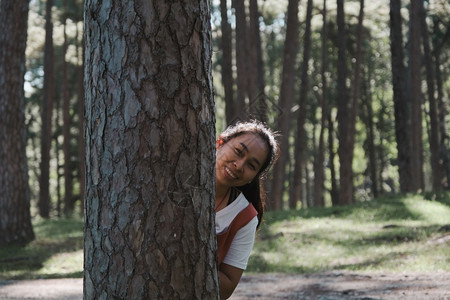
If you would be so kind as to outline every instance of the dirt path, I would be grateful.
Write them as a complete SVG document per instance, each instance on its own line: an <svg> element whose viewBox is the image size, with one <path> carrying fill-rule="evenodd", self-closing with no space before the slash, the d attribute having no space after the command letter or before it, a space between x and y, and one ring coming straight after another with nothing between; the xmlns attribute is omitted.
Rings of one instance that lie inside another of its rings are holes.
<svg viewBox="0 0 450 300"><path fill-rule="evenodd" d="M329 300L350 299L354 300L385 299L403 299L407 300L416 299L450 299L450 273L424 274L370 274L334 272L300 276L296 275L266 274L243 277L232 298L233 300L256 299L260 300L279 299L298 299L307 300L312 299Z"/></svg>
<svg viewBox="0 0 450 300"><path fill-rule="evenodd" d="M262 274L254 275L244 275L231 300L245 300L249 299L258 300L286 299L319 300L337 300L346 299L350 300L399 299L409 300L414 299L450 300L450 273L422 274L417 273L411 274L368 274L344 272L331 272L309 275ZM0 299L16 300L20 299L75 300L82 300L82 279L50 279L46 280L0 281Z"/></svg>

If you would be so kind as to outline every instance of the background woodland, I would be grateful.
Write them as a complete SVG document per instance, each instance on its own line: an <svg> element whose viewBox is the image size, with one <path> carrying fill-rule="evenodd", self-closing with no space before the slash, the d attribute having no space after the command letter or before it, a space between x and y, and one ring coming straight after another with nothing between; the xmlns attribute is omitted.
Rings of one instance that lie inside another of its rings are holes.
<svg viewBox="0 0 450 300"><path fill-rule="evenodd" d="M282 154L267 183L269 194L268 210L349 204L389 194L422 193L436 194L449 189L450 168L449 105L450 83L450 4L445 0L415 1L386 0L368 1L318 0L216 1L211 2L211 18L213 45L213 73L216 109L216 129L218 133L228 125L242 119L255 118L266 122L280 134ZM84 114L83 55L83 0L36 0L29 3L28 34L26 51L25 102L26 150L30 191L31 215L46 218L82 213L84 193L84 152L83 129Z"/></svg>

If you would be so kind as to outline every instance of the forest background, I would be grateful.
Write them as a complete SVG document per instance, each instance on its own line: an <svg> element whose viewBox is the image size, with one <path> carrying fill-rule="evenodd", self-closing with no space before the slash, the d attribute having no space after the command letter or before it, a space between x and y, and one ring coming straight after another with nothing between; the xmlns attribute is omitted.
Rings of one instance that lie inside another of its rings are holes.
<svg viewBox="0 0 450 300"><path fill-rule="evenodd" d="M449 37L450 7L447 1L411 1L419 6L414 8L406 1L345 1L336 1L307 1L253 1L245 2L212 1L213 71L216 108L217 132L239 119L254 118L265 121L280 134L282 153L279 163L268 186L270 202L267 208L276 209L336 205L368 200L379 195L412 192L439 192L447 188L450 174L448 104L450 89ZM27 151L33 215L40 215L45 218L82 211L83 185L83 94L83 1L49 1L30 1L26 58L27 71L25 76Z"/></svg>
<svg viewBox="0 0 450 300"><path fill-rule="evenodd" d="M268 209L294 213L312 207L326 207L335 209L355 203L379 206L374 199L394 199L385 196L422 193L430 200L445 194L450 176L448 104L450 91L449 70L450 9L447 1L351 1L248 1L212 1L211 13L216 132L241 119L255 118L266 122L281 135L282 154L267 183L269 194ZM83 214L85 193L84 97L91 91L84 91L85 81L83 11L83 1L14 1L1 0L0 16L3 25L0 46L21 38L26 61L25 81L16 89L11 84L21 69L12 64L20 57L20 50L6 55L5 47L0 47L0 82L3 93L0 104L5 122L0 125L1 163L5 171L1 173L2 191L0 199L2 225L12 220L13 228L0 227L0 245L28 242L34 238L31 221ZM26 167L13 165L22 150L26 155ZM28 37L16 28L28 20ZM24 86L26 95L13 94ZM122 215L119 207L115 207L111 214ZM27 135L21 144L21 128ZM12 31L8 24L18 25ZM24 107L18 100L25 98Z"/></svg>
<svg viewBox="0 0 450 300"><path fill-rule="evenodd" d="M450 7L447 1L355 1L252 1L213 1L211 9L213 48L213 70L217 132L240 119L255 118L266 122L280 134L282 154L268 181L269 198L268 209L275 210L337 205L369 200L384 195L411 193L438 193L449 189L448 180L450 176L448 106L450 90L450 32ZM84 114L83 57L83 2L72 0L49 1L30 1L29 7L25 83L25 104L26 148L32 215L46 218L83 213L84 193L84 152L83 129Z"/></svg>

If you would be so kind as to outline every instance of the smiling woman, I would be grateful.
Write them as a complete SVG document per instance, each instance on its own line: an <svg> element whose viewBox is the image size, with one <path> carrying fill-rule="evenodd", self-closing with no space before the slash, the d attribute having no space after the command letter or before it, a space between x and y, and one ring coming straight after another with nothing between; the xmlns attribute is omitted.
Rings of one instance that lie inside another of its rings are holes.
<svg viewBox="0 0 450 300"><path fill-rule="evenodd" d="M263 124L257 121L239 123L226 129L219 137L217 141L216 164L216 196L215 200L216 220L215 224L217 237L218 251L220 294L222 299L228 298L233 292L239 282L243 272L246 268L248 259L253 246L256 230L261 222L264 211L266 196L262 182L268 170L277 160L279 153L279 147L274 133Z"/></svg>

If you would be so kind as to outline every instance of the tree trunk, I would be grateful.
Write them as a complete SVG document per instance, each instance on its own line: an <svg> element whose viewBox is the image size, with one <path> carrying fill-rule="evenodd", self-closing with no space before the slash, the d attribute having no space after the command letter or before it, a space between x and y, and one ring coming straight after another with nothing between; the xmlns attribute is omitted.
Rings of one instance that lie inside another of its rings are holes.
<svg viewBox="0 0 450 300"><path fill-rule="evenodd" d="M412 192L422 192L424 187L423 168L422 122L422 99L423 97L421 89L421 44L420 7L419 2L423 0L411 0L410 4L409 51L409 87L410 85L409 95L411 103L411 141L412 141L410 150L411 156L411 184Z"/></svg>
<svg viewBox="0 0 450 300"><path fill-rule="evenodd" d="M211 35L209 1L157 2L142 1L102 2L87 0L85 4L85 30L86 56L85 60L86 158L87 172L84 277L84 299L218 299L217 257L214 224L214 168L215 138L212 79L211 72Z"/></svg>
<svg viewBox="0 0 450 300"><path fill-rule="evenodd" d="M305 136L305 130L304 126L306 121L307 101L307 93L309 89L308 78L309 64L311 45L311 22L313 5L312 4L312 0L307 0L307 10L305 24L305 33L303 37L303 59L301 73L301 81L298 113L297 118L297 136L295 142L295 147L294 154L295 152L294 162L295 160L294 171L293 195L290 199L289 204L290 209L294 209L297 207L297 203L300 199L301 191L302 173L302 169L305 168L304 163L304 153L306 149Z"/></svg>
<svg viewBox="0 0 450 300"><path fill-rule="evenodd" d="M331 190L330 192L332 204L334 206L339 204L339 198L338 200L339 194L337 193L339 193L336 176L335 158L334 143L334 124L331 113L328 113L328 142L329 162L330 176L331 186Z"/></svg>
<svg viewBox="0 0 450 300"><path fill-rule="evenodd" d="M442 188L441 179L440 144L440 131L436 100L435 97L435 85L433 59L430 47L428 28L426 21L426 13L422 0L420 6L421 32L423 40L424 58L426 70L427 94L428 95L429 109L430 131L428 136L430 145L430 163L432 171L432 186L434 192L440 192Z"/></svg>
<svg viewBox="0 0 450 300"><path fill-rule="evenodd" d="M446 190L450 189L450 155L447 149L446 142L448 139L446 124L446 119L447 111L446 106L444 101L443 90L443 85L441 72L440 67L441 66L440 61L441 61L440 57L441 47L436 45L433 52L435 67L436 77L437 99L439 115L439 124L441 136L440 137L440 159L442 162L442 169L443 169L441 181L442 181ZM450 29L447 29L447 34L450 34Z"/></svg>
<svg viewBox="0 0 450 300"><path fill-rule="evenodd" d="M235 105L234 101L233 92L232 51L232 32L231 25L228 20L228 13L227 0L220 0L221 20L221 34L222 32L221 41L222 59L221 74L222 78L222 82L224 89L225 110L226 114L226 120L227 124L231 124L236 115L235 109Z"/></svg>
<svg viewBox="0 0 450 300"><path fill-rule="evenodd" d="M372 79L372 70L370 62L368 65L367 77L365 80L365 86L363 108L365 118L366 134L367 137L366 140L368 156L368 163L369 175L371 183L371 188L372 194L375 198L379 196L378 166L376 157L377 157L376 149L375 136L374 115L372 105L372 94L370 88L370 83ZM365 78L366 76L362 77Z"/></svg>
<svg viewBox="0 0 450 300"><path fill-rule="evenodd" d="M289 0L287 15L287 21L286 36L283 57L283 62L282 79L279 100L279 107L280 111L277 122L277 129L281 132L280 142L281 154L278 161L273 170L272 193L273 204L271 208L278 210L282 208L286 164L289 157L289 146L290 112L293 100L294 92L296 61L298 46L298 26L299 28L298 12L299 0Z"/></svg>
<svg viewBox="0 0 450 300"><path fill-rule="evenodd" d="M70 101L68 87L68 83L67 72L68 64L66 61L65 57L67 50L68 45L67 41L66 28L66 18L64 18L63 24L64 28L64 32L63 55L63 82L62 89L63 87L62 95L63 105L62 109L63 113L63 142L64 164L64 214L66 215L70 215L73 213L74 207L72 187L71 158L70 149L70 138L71 140L70 131L71 126L70 109ZM64 6L66 10L66 0L64 0Z"/></svg>
<svg viewBox="0 0 450 300"><path fill-rule="evenodd" d="M314 193L313 205L316 207L324 207L325 204L324 199L324 185L325 177L324 172L325 150L325 143L324 139L325 129L327 126L328 113L327 98L327 83L326 72L328 68L328 49L327 45L328 41L327 34L327 11L326 0L323 0L323 6L322 13L323 23L321 33L321 59L322 63L320 72L321 72L322 93L320 101L321 109L320 131L319 135L317 155L314 161Z"/></svg>
<svg viewBox="0 0 450 300"><path fill-rule="evenodd" d="M342 205L353 203L352 155L353 151L352 146L351 128L351 118L352 102L349 97L346 84L347 78L347 70L346 35L344 9L344 0L337 0L337 16L338 38L338 51L337 74L338 72L337 85L338 95L337 100L338 110L337 115L339 139L339 147L338 152L340 163L339 174L340 172L339 197L338 202Z"/></svg>
<svg viewBox="0 0 450 300"><path fill-rule="evenodd" d="M267 120L267 106L265 92L264 65L261 44L259 20L260 14L258 8L258 0L250 0L249 11L250 20L249 23L249 31L250 49L249 53L251 70L249 78L251 82L251 95L249 103L249 111L253 117L261 121L266 122Z"/></svg>
<svg viewBox="0 0 450 300"><path fill-rule="evenodd" d="M25 108L24 89L25 61L25 53L27 37L27 27L29 2L25 0L1 0L0 5L0 118L0 165L2 169L0 173L0 246L16 244L26 244L34 239L34 234L31 222L30 209L30 192L28 182L28 172L26 150Z"/></svg>
<svg viewBox="0 0 450 300"><path fill-rule="evenodd" d="M394 109L395 121L395 130L398 158L398 169L399 175L400 191L404 193L411 191L411 184L410 180L411 176L410 159L410 155L411 143L409 127L409 106L406 99L406 89L403 44L402 29L401 4L400 0L390 0L390 39L393 88Z"/></svg>
<svg viewBox="0 0 450 300"><path fill-rule="evenodd" d="M53 0L47 0L46 5L46 23L45 28L46 34L45 38L44 61L44 94L42 106L42 122L41 145L40 183L39 210L40 216L44 218L49 218L50 210L50 194L49 190L50 160L51 137L52 127L52 113L54 97L54 65L53 42L53 29L52 16L51 12L53 4Z"/></svg>
<svg viewBox="0 0 450 300"><path fill-rule="evenodd" d="M247 24L245 6L244 0L232 0L232 5L235 10L236 26L235 33L236 31L236 55L236 74L237 96L235 110L236 114L233 122L240 120L244 120L248 117L246 114L246 99L248 95L249 86L248 81L249 71L248 58L249 60L248 45L248 41Z"/></svg>
<svg viewBox="0 0 450 300"><path fill-rule="evenodd" d="M81 50L81 60L77 69L78 81L77 87L78 107L78 113L79 117L78 122L78 128L79 132L78 139L78 158L79 162L78 166L79 170L80 195L80 199L81 213L84 214L85 192L86 177L85 170L85 155L84 151L85 147L85 141L84 134L85 130L84 121L85 121L84 114L84 86L83 82L84 76L83 77L84 61L84 41L82 37L81 45L77 45L77 53ZM77 57L80 57L78 54ZM78 29L77 34L78 36Z"/></svg>

